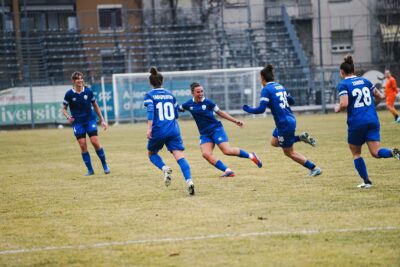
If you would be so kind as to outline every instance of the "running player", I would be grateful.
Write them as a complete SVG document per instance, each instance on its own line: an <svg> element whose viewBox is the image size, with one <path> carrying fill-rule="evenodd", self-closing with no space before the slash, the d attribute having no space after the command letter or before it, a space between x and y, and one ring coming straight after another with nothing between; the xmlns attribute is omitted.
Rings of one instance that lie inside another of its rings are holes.
<svg viewBox="0 0 400 267"><path fill-rule="evenodd" d="M362 145L366 142L372 156L376 158L389 158L394 157L400 161L400 153L398 149L379 148L380 144L380 125L373 100L374 96L380 100L384 98L381 92L373 86L370 81L362 77L358 77L354 75L354 65L352 57L349 55L344 58L344 62L340 66L340 74L343 79L339 84L338 88L340 99L340 103L335 106L335 112L347 110L348 138L348 142L350 150L353 156L355 169L356 169L363 181L357 188L368 188L372 187L372 183L369 178L365 162L361 156Z"/></svg>
<svg viewBox="0 0 400 267"><path fill-rule="evenodd" d="M191 172L190 167L183 153L184 148L179 126L176 120L178 116L177 105L175 98L170 91L163 88L163 75L153 66L150 70L151 75L149 77L150 83L154 88L146 94L144 98L144 105L147 109L148 119L148 128L147 132L148 144L147 146L149 159L156 167L163 171L164 175L164 182L166 186L170 186L172 169L164 164L162 158L158 155L158 151L162 149L165 144L169 152L171 152L179 165L185 178L188 189L190 195L195 195L195 189L191 177Z"/></svg>
<svg viewBox="0 0 400 267"><path fill-rule="evenodd" d="M392 76L389 70L386 70L385 73L386 82L385 87L386 105L389 110L393 116L395 121L395 123L400 123L400 118L397 111L396 110L394 104L395 104L396 96L398 92L398 90L395 78Z"/></svg>
<svg viewBox="0 0 400 267"><path fill-rule="evenodd" d="M79 144L81 151L83 160L88 170L85 176L89 176L95 174L91 162L90 155L87 148L86 135L87 134L97 154L101 161L105 174L109 174L110 170L106 162L106 159L104 151L99 142L98 134L97 130L96 117L92 109L92 105L99 119L101 125L105 131L108 127L104 120L99 107L91 90L84 85L83 73L75 71L71 76L73 88L67 91L64 98L62 111L68 122L72 124L74 133ZM69 107L71 114L69 116L67 109Z"/></svg>
<svg viewBox="0 0 400 267"><path fill-rule="evenodd" d="M262 166L262 162L254 152L249 153L242 149L235 147L231 147L228 141L228 137L221 122L214 117L214 112L223 118L234 123L241 128L244 126L243 122L234 118L227 113L223 111L211 100L204 97L204 91L200 83L195 82L190 85L193 98L189 100L179 107L181 112L188 110L192 115L197 125L200 135L200 147L203 157L212 165L223 172L225 172L219 177L232 177L236 174L220 160L219 160L212 154L216 144L224 154L230 156L236 156L251 159L260 169Z"/></svg>
<svg viewBox="0 0 400 267"><path fill-rule="evenodd" d="M267 107L269 107L273 115L276 126L271 141L271 145L275 147L282 147L284 154L296 162L310 170L309 176L316 176L322 173L321 169L301 154L294 150L293 146L295 142L303 141L313 146L316 144L315 140L306 133L303 133L299 136L295 136L296 124L295 116L293 115L289 105L294 103L294 99L290 96L285 88L280 84L274 81L274 74L272 65L268 64L265 68L260 71L260 81L263 86L261 93L260 104L257 108L253 108L246 105L243 106L243 110L249 113L256 114L264 113Z"/></svg>

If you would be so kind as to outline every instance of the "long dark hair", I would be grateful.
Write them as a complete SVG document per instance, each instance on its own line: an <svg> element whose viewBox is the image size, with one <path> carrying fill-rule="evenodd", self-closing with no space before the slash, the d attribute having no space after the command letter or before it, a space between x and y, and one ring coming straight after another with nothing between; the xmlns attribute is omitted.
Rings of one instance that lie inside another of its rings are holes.
<svg viewBox="0 0 400 267"><path fill-rule="evenodd" d="M340 68L346 75L354 74L355 70L354 69L354 64L353 59L351 55L348 55L344 57L344 61L345 62L341 63Z"/></svg>
<svg viewBox="0 0 400 267"><path fill-rule="evenodd" d="M155 88L158 88L162 86L163 82L163 78L162 74L157 71L156 67L151 67L150 71L151 75L149 77L149 81L151 85Z"/></svg>
<svg viewBox="0 0 400 267"><path fill-rule="evenodd" d="M271 64L267 64L260 72L260 74L266 82L270 82L275 80L273 70L274 69L272 65Z"/></svg>

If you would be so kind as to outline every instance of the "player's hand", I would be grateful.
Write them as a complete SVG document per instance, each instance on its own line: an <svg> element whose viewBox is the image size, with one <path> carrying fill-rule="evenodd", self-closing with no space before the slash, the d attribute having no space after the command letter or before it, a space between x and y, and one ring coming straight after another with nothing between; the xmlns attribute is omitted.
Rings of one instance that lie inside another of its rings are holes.
<svg viewBox="0 0 400 267"><path fill-rule="evenodd" d="M235 124L241 128L245 127L244 126L244 122L239 120L235 121Z"/></svg>
<svg viewBox="0 0 400 267"><path fill-rule="evenodd" d="M340 112L340 104L336 104L334 108L334 110L336 113Z"/></svg>
<svg viewBox="0 0 400 267"><path fill-rule="evenodd" d="M68 118L67 116L67 120L69 123L73 123L75 119L73 117L69 116Z"/></svg>
<svg viewBox="0 0 400 267"><path fill-rule="evenodd" d="M147 133L147 138L150 139L152 138L152 130L148 130Z"/></svg>
<svg viewBox="0 0 400 267"><path fill-rule="evenodd" d="M106 122L105 121L101 121L101 125L104 130L107 130L108 128L108 126Z"/></svg>

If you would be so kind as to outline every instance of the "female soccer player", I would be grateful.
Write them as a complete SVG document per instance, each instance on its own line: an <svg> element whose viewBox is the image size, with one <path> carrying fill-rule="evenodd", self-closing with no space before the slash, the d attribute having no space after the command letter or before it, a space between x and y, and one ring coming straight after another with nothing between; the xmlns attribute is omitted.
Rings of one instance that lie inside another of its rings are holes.
<svg viewBox="0 0 400 267"><path fill-rule="evenodd" d="M274 81L273 65L268 64L265 68L260 71L260 81L264 87L261 92L260 105L256 108L252 108L247 105L243 105L243 110L249 113L258 114L265 112L266 108L270 108L276 124L271 141L271 145L275 147L282 147L284 154L296 162L310 170L309 176L316 176L322 173L321 169L307 159L301 154L294 150L293 145L296 142L303 141L315 147L315 140L306 133L301 134L300 136L295 136L296 122L295 116L292 113L289 104L294 104L294 99L290 96L285 88L280 84Z"/></svg>
<svg viewBox="0 0 400 267"><path fill-rule="evenodd" d="M204 91L202 87L199 83L195 82L190 85L193 99L189 100L179 107L181 112L188 110L192 115L196 123L200 133L200 147L203 157L212 165L223 172L225 173L219 177L231 177L235 176L234 172L221 161L216 158L213 154L213 150L216 144L224 154L230 156L236 156L251 159L260 169L262 166L262 162L254 152L250 153L236 147L231 147L228 141L228 137L225 132L222 123L214 117L214 112L223 118L232 122L240 127L244 126L243 122L234 118L225 112L219 109L219 107L212 101L204 97Z"/></svg>
<svg viewBox="0 0 400 267"><path fill-rule="evenodd" d="M340 66L340 74L343 79L339 84L338 88L340 99L340 103L335 106L335 112L347 110L348 138L348 142L350 150L353 156L355 168L358 172L363 181L357 188L368 188L372 187L372 183L369 178L365 162L361 156L362 145L366 142L372 156L376 158L389 158L394 157L400 160L400 154L399 150L395 148L392 150L385 148L379 148L380 144L380 125L373 100L373 96L381 100L385 97L374 87L370 81L362 77L358 77L354 75L354 65L352 57L349 55L344 58L344 62Z"/></svg>
<svg viewBox="0 0 400 267"><path fill-rule="evenodd" d="M395 79L391 74L389 70L385 70L386 85L385 86L386 105L392 115L393 115L395 122L400 124L400 118L397 111L396 110L394 105L398 91L397 84Z"/></svg>
<svg viewBox="0 0 400 267"><path fill-rule="evenodd" d="M195 189L192 181L190 167L183 153L184 148L179 126L176 120L178 115L176 99L169 90L162 88L163 78L162 74L158 72L156 68L152 67L150 70L151 75L149 77L150 83L154 88L146 94L144 98L144 105L147 109L148 119L148 128L147 133L148 143L147 148L150 161L164 173L164 182L166 186L170 186L172 169L164 164L162 158L158 155L158 151L162 149L165 144L169 152L171 152L179 165L185 178L188 189L190 195L195 195Z"/></svg>
<svg viewBox="0 0 400 267"><path fill-rule="evenodd" d="M76 71L71 76L73 88L67 91L64 98L62 111L68 122L72 124L74 133L81 149L82 157L88 171L84 176L89 176L95 174L91 162L90 155L87 148L86 135L87 134L101 161L105 174L109 174L110 170L106 162L106 159L104 151L99 142L97 130L96 117L92 109L93 108L100 120L101 125L105 131L108 127L104 120L99 107L91 90L84 85L83 74ZM71 113L71 117L67 111L68 105Z"/></svg>

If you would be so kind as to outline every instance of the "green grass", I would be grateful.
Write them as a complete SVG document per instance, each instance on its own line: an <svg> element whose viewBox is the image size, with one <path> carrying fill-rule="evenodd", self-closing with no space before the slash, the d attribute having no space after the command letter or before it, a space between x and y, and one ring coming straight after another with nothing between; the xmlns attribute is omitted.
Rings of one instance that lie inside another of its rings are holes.
<svg viewBox="0 0 400 267"><path fill-rule="evenodd" d="M160 152L166 163L173 168L173 182L169 189L163 185L161 172L148 162L146 148L146 124L116 126L99 134L111 169L111 175L103 175L99 161L91 146L90 150L96 176L82 177L85 170L77 143L70 128L46 130L0 131L0 191L1 197L0 214L0 266L7 266L212 266L400 266L400 162L390 159L373 159L365 146L363 155L375 187L369 190L359 190L355 187L359 182L347 144L345 114L298 116L298 132L306 130L316 137L319 145L315 148L305 144L296 144L295 148L323 169L323 175L315 178L306 178L307 170L284 156L281 149L269 146L273 123L272 117L244 118L246 125L244 129L223 121L232 145L257 152L265 166L260 170L249 160L224 156L216 149L216 155L238 174L235 178L218 179L220 173L202 158L198 145L198 132L193 120L180 122L186 148L186 156L190 164L197 191L196 197L189 197L178 165L166 151ZM389 112L380 112L382 147L400 146L400 126L392 124ZM91 245L102 243L205 236L213 234L230 236L210 239L111 245L96 248ZM389 230L334 232L338 229L360 229L389 226L396 228ZM55 249L1 255L3 251L55 247ZM241 234L269 232L274 234L261 236L237 236ZM311 234L300 234L301 230L319 230L323 232ZM71 246L64 249L58 247Z"/></svg>

